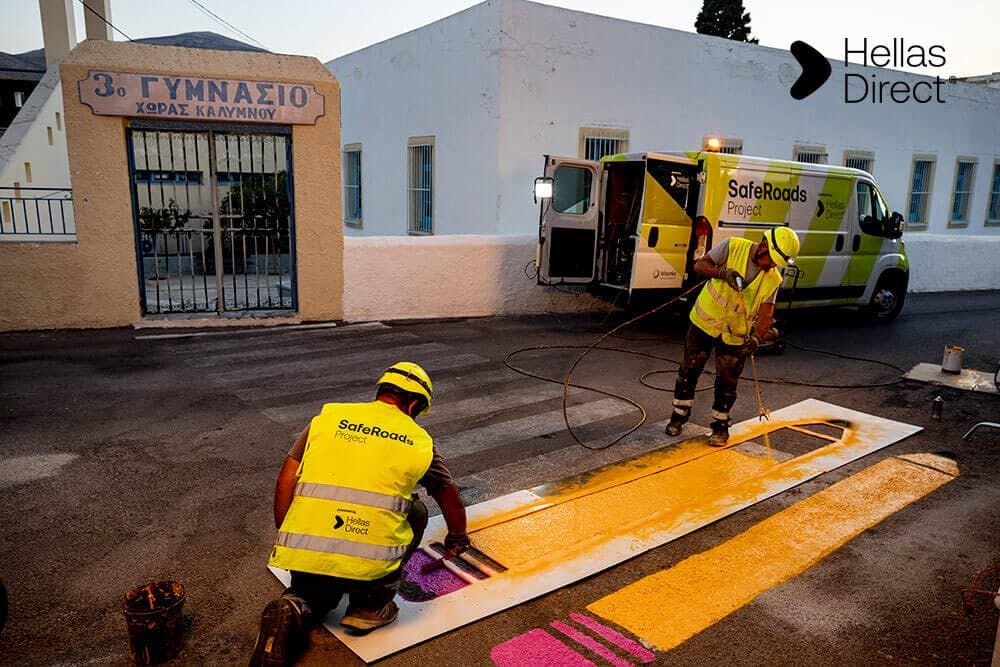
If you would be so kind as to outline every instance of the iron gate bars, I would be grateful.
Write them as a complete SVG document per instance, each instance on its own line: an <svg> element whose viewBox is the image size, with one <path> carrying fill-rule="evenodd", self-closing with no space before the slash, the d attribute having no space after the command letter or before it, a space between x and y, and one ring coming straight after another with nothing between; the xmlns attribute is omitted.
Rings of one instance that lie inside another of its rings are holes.
<svg viewBox="0 0 1000 667"><path fill-rule="evenodd" d="M296 309L290 134L239 129L195 129L134 125L129 130L129 153L140 282L144 314L285 311Z"/></svg>

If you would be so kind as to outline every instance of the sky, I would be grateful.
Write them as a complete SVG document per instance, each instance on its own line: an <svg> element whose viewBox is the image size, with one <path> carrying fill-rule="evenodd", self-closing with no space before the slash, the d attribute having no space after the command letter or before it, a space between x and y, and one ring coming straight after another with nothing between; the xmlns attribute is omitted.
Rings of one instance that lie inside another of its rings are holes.
<svg viewBox="0 0 1000 667"><path fill-rule="evenodd" d="M253 43L200 10L198 2L272 51L315 56L324 62L427 24L478 3L468 0L191 0L112 0L112 23L132 38L168 35L183 32L208 30ZM952 0L946 3L915 3L911 0L842 0L822 2L799 0L744 0L744 7L750 12L752 33L763 45L785 49L796 39L808 42L832 60L844 61L844 39L849 38L852 48L867 37L870 46L877 43L891 45L893 38L904 38L906 46L944 46L948 63L934 70L909 68L920 73L963 76L1000 71L1000 45L994 32L1000 23L1000 0ZM545 4L691 32L703 0L545 0ZM0 0L0 51L18 53L42 46L37 0ZM81 0L71 0L76 7L78 32L83 35L83 21Z"/></svg>

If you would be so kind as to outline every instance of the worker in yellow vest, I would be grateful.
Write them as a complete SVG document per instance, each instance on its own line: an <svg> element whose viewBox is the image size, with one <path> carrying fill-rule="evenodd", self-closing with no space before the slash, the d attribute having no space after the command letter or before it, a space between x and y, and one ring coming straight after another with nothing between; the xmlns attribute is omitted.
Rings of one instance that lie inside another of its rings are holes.
<svg viewBox="0 0 1000 667"><path fill-rule="evenodd" d="M268 565L291 571L291 584L282 596L266 605L250 665L292 664L305 646L308 628L321 622L330 610L336 608L345 593L350 601L340 624L364 633L394 621L399 613L394 599L404 565L420 543L428 519L427 508L413 492L420 483L439 504L449 531L445 540L446 557L453 558L471 546L466 531L466 510L450 473L434 448L431 436L413 420L431 408L433 389L429 376L417 363L399 362L388 368L377 382L376 400L368 403L326 403L292 447L279 474L275 489L274 516L278 532Z"/></svg>
<svg viewBox="0 0 1000 667"><path fill-rule="evenodd" d="M716 378L709 445L724 446L729 439L730 411L737 397L737 387L747 356L755 354L761 343L772 339L777 334L772 328L775 301L782 279L779 269L793 265L800 248L799 239L793 230L783 226L770 228L758 244L736 236L726 240L707 253L694 264L696 275L710 279L701 291L690 313L691 325L686 335L684 355L676 380L672 414L666 429L668 435L677 436L689 418L699 377L713 349L716 356Z"/></svg>

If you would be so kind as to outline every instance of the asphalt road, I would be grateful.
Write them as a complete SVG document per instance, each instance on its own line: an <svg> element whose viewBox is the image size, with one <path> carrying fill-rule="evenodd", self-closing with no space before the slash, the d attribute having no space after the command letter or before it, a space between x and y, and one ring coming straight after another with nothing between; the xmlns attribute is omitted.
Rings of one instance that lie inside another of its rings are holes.
<svg viewBox="0 0 1000 667"><path fill-rule="evenodd" d="M323 401L364 399L377 373L401 355L429 364L439 391L428 424L470 504L556 478L555 459L584 470L632 452L628 440L600 453L575 446L562 425L559 387L511 373L502 362L512 350L537 345L589 345L624 316L622 314L458 320L171 338L145 338L157 332L121 330L0 335L0 573L10 592L10 617L0 640L0 664L127 664L122 604L124 591L153 579L174 579L185 584L191 631L178 664L239 664L249 657L260 608L281 589L264 567L272 536L271 497L275 477L294 435ZM977 599L973 615L949 634L962 617L960 592L983 567L1000 563L1000 431L981 431L969 442L960 437L976 420L1000 420L1000 398L906 381L871 387L900 377L893 368L791 348L782 356L760 358L763 377L809 383L868 385L854 390L765 383L764 399L772 410L810 397L924 427L924 432L588 579L400 653L385 665L489 665L492 646L580 611L594 600L727 540L800 499L896 453L948 451L956 457L962 476L857 537L807 571L764 594L668 653L658 653L656 664L988 664L998 616L988 599ZM795 345L883 361L907 370L920 361L939 363L945 343L965 346L965 366L994 370L1000 359L1000 292L911 295L902 315L893 325L870 324L850 310L799 313L789 319L789 341ZM647 381L669 388L671 363L619 352L595 351L579 367L573 378L634 398L655 422L667 418L670 395L638 383L644 371L663 369ZM590 443L605 442L635 423L637 413L619 402L584 392L573 397L575 426ZM633 325L606 344L677 359L685 323L676 317ZM516 356L512 363L560 379L580 350L536 350ZM304 664L358 664L356 658L325 631L315 631ZM737 421L757 415L751 384L744 382L733 416ZM711 393L701 393L692 420L707 425ZM942 421L930 420L931 399L945 398Z"/></svg>

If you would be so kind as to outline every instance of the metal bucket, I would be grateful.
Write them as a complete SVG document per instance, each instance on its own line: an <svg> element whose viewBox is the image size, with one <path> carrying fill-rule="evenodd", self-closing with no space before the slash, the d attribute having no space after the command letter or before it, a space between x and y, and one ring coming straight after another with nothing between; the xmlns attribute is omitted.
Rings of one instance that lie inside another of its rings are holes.
<svg viewBox="0 0 1000 667"><path fill-rule="evenodd" d="M184 586L172 581L156 581L126 593L123 609L128 631L130 657L136 665L151 665L171 659L179 653L183 645L185 626L182 611L185 595Z"/></svg>
<svg viewBox="0 0 1000 667"><path fill-rule="evenodd" d="M941 368L942 372L954 374L960 374L962 369L962 358L964 351L963 347L952 345L945 345L944 352Z"/></svg>

